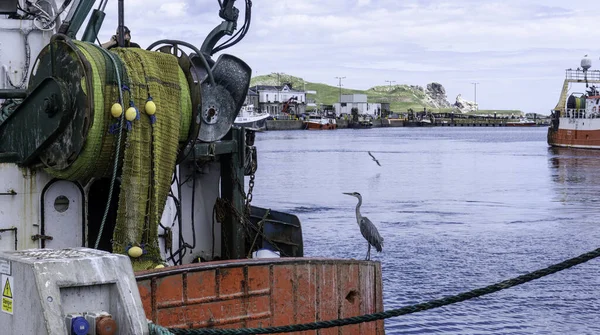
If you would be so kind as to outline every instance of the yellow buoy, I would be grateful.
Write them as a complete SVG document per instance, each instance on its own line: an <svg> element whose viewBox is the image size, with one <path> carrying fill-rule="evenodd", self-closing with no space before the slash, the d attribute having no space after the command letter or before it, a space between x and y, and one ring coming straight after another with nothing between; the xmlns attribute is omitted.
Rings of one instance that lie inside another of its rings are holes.
<svg viewBox="0 0 600 335"><path fill-rule="evenodd" d="M122 104L116 103L112 105L111 110L111 115L116 118L120 117L122 115L123 109L121 105Z"/></svg>
<svg viewBox="0 0 600 335"><path fill-rule="evenodd" d="M133 258L137 258L141 256L143 253L143 249L137 246L132 246L128 251L128 255Z"/></svg>
<svg viewBox="0 0 600 335"><path fill-rule="evenodd" d="M158 269L166 267L165 266L161 264L160 264L156 266L155 265L155 269Z"/></svg>
<svg viewBox="0 0 600 335"><path fill-rule="evenodd" d="M125 115L126 120L131 121L132 121L137 117L137 113L135 108L134 107L130 107L126 110Z"/></svg>
<svg viewBox="0 0 600 335"><path fill-rule="evenodd" d="M156 107L155 103L151 100L150 100L146 102L145 107L145 111L147 115L154 115L156 111Z"/></svg>

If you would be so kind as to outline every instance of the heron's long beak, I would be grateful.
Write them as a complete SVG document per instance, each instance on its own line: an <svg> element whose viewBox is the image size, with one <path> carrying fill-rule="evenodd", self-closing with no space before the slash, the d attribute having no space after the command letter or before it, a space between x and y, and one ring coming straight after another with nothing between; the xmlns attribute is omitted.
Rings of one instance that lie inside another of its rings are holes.
<svg viewBox="0 0 600 335"><path fill-rule="evenodd" d="M353 194L351 193L342 192L344 193L342 194L353 196Z"/></svg>

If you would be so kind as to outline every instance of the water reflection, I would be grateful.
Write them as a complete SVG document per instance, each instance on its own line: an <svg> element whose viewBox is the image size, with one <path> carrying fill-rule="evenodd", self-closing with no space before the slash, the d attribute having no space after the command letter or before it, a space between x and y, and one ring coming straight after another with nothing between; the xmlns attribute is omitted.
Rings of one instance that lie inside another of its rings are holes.
<svg viewBox="0 0 600 335"><path fill-rule="evenodd" d="M561 148L548 148L549 162L557 198L557 201L575 206L599 201L598 196L600 189L600 151L596 150Z"/></svg>
<svg viewBox="0 0 600 335"><path fill-rule="evenodd" d="M575 184L579 183L600 184L600 150L593 150L552 147L548 149L550 166L554 169L553 180L558 183L565 184L563 183Z"/></svg>

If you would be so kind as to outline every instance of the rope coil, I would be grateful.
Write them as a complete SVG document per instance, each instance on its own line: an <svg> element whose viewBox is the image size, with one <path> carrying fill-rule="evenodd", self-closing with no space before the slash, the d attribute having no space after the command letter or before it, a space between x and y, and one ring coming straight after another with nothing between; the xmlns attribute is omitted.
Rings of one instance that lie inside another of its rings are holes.
<svg viewBox="0 0 600 335"><path fill-rule="evenodd" d="M121 181L116 221L112 236L114 253L126 253L133 245L143 248L143 256L132 259L134 270L145 270L162 263L158 240L158 228L169 191L181 139L187 139L192 116L190 88L176 57L170 54L148 51L136 48L117 48L109 51L90 43L73 41L73 45L83 56L72 55L78 64L89 63L90 70L85 70L81 86L85 94L91 98L91 105L86 107L91 118L90 127L79 155L71 165L63 169L47 167L45 171L57 178L87 183L95 178L110 178L109 198L112 198L114 182L119 176ZM98 248L108 214L109 201L103 217L96 243ZM155 108L149 113L144 109L149 100ZM113 113L112 108L115 102L119 104L118 108ZM141 113L145 113L147 117L141 117Z"/></svg>

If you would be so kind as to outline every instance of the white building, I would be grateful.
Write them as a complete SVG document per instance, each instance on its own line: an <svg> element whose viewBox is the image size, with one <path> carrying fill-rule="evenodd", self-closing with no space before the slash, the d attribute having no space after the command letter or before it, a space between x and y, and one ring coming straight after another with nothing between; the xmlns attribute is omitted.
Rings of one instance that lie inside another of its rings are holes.
<svg viewBox="0 0 600 335"><path fill-rule="evenodd" d="M334 104L334 108L336 113L336 116L340 116L342 114L347 114L351 115L352 109L357 107L359 115L370 115L374 117L377 117L381 115L381 103L367 103L367 94L342 94L341 98L339 103Z"/></svg>
<svg viewBox="0 0 600 335"><path fill-rule="evenodd" d="M306 108L306 92L304 91L296 90L292 88L291 84L285 84L282 86L272 86L262 85L252 86L251 89L258 93L258 100L259 110L270 113L272 115L279 115L287 102L288 114L296 114L296 115L304 113Z"/></svg>

